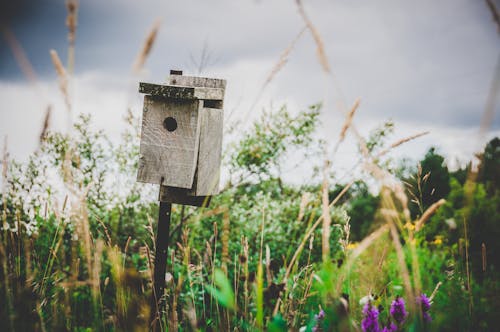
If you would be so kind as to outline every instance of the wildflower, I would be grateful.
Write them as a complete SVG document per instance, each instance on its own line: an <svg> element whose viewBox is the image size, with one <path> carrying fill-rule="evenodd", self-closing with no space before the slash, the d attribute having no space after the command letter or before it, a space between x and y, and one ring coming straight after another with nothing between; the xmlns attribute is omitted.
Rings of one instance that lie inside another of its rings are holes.
<svg viewBox="0 0 500 332"><path fill-rule="evenodd" d="M371 301L375 300L374 299L374 297L370 294L366 296L364 296L364 297L360 299L359 304L363 306L364 306Z"/></svg>
<svg viewBox="0 0 500 332"><path fill-rule="evenodd" d="M320 326L321 326L321 322L325 317L325 313L323 309L320 309L319 313L318 314L314 316L314 318L316 322L316 324L312 329L313 332L317 332L321 331Z"/></svg>
<svg viewBox="0 0 500 332"><path fill-rule="evenodd" d="M394 332L398 331L398 330L397 326L393 323L390 323L390 324L382 329L382 332Z"/></svg>
<svg viewBox="0 0 500 332"><path fill-rule="evenodd" d="M317 320L321 320L325 317L325 313L323 309L322 308L316 316L315 314L315 319Z"/></svg>
<svg viewBox="0 0 500 332"><path fill-rule="evenodd" d="M404 299L398 296L397 296L395 300L392 303L390 309L390 314L398 326L402 325L407 317L408 313L405 308L405 303Z"/></svg>
<svg viewBox="0 0 500 332"><path fill-rule="evenodd" d="M435 236L435 238L433 242L433 245L434 243L437 247L438 246L442 245L443 241L443 237L438 235L439 236Z"/></svg>
<svg viewBox="0 0 500 332"><path fill-rule="evenodd" d="M420 304L422 312L423 317L425 322L429 323L432 319L429 313L430 307L431 307L431 303L429 299L425 294L421 294L417 299L418 304Z"/></svg>
<svg viewBox="0 0 500 332"><path fill-rule="evenodd" d="M363 310L363 315L364 317L362 322L361 325L363 332L378 332L381 330L380 329L378 321L379 312L377 308L372 305L369 301L365 306Z"/></svg>
<svg viewBox="0 0 500 332"><path fill-rule="evenodd" d="M355 249L358 245L360 243L354 242L350 242L349 244L348 242L347 249L347 250L351 250Z"/></svg>

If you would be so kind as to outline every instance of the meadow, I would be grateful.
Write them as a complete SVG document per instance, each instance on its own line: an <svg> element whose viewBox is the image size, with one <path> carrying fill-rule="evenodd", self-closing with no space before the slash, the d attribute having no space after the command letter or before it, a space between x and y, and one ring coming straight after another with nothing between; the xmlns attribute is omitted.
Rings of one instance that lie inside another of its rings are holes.
<svg viewBox="0 0 500 332"><path fill-rule="evenodd" d="M165 305L159 330L163 331L497 331L500 308L500 138L491 139L473 161L453 171L449 170L438 146L429 150L423 159L404 162L391 158L392 150L426 133L391 141L395 123L382 121L371 133L359 133L353 121L361 104L357 101L343 112L346 118L335 142L325 142L316 135L323 105L317 103L298 113L289 112L286 105L267 111L236 139L224 145L223 168L229 174L218 195L213 197L209 207L173 206L164 300ZM9 159L7 140L2 153L0 264L0 320L5 331L150 331L150 316L158 207L156 187L135 183L139 158L140 114L129 109L124 119L128 125L119 143L112 143L104 131L95 130L90 115L78 115L65 133L50 130L50 108L41 127L40 144L25 163ZM68 20L70 48L68 63L63 65L56 51L50 52L69 113L73 102L67 88L73 71L77 2L68 1ZM330 162L348 134L356 138L359 158L352 173L341 182ZM292 185L283 180L282 170L292 154L304 154L317 164L306 185ZM316 42L319 62L325 72L330 71L319 34L298 1L299 12ZM140 71L153 47L157 31L156 25L148 36L133 68ZM277 61L262 89L282 70L293 47L293 42Z"/></svg>

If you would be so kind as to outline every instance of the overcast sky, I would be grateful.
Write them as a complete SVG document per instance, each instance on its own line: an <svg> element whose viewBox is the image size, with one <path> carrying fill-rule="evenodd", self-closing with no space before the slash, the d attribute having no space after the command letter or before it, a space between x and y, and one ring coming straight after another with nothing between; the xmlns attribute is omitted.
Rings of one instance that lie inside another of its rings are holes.
<svg viewBox="0 0 500 332"><path fill-rule="evenodd" d="M362 102L355 119L356 126L366 137L370 130L391 118L397 127L393 140L429 129L430 134L395 151L395 155L420 158L431 145L439 146L450 162L469 158L477 147L477 133L500 52L499 34L484 0L427 0L411 1L389 0L369 1L331 0L303 1L304 8L323 40L333 75L325 75L317 59L315 42L309 32L304 33L289 56L289 61L265 90L255 106L251 109L267 76L283 52L305 26L294 1L216 0L212 1L88 0L80 2L76 43L76 64L71 89L75 113L92 113L97 128L102 128L116 140L123 127L121 120L128 105L139 115L141 111L141 97L136 91L138 81L163 82L170 69L182 69L187 74L198 74L197 64L205 46L209 58L202 75L228 79L225 107L226 115L234 111L233 119L255 118L263 107L276 107L286 102L292 113L318 102L323 102L321 135L334 143L343 120L338 102L351 105L358 96ZM0 43L0 136L8 135L10 155L23 160L35 149L47 104L53 104L52 129L63 129L65 122L65 109L49 54L49 49L56 49L64 63L67 57L66 9L63 0L22 0L15 3L1 1L1 22L20 44L36 73L36 84L30 83L18 66L4 33ZM141 75L132 75L131 67L147 33L158 18L162 22L156 41ZM355 144L348 141L335 158L341 164L356 153ZM485 139L500 135L500 117L497 102L493 121Z"/></svg>

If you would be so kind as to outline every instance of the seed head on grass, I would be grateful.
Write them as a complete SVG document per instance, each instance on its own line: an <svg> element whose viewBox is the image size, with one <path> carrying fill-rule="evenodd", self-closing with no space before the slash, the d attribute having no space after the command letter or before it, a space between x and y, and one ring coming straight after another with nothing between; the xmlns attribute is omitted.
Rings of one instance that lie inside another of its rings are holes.
<svg viewBox="0 0 500 332"><path fill-rule="evenodd" d="M68 40L71 46L72 45L73 45L75 40L75 36L77 24L77 19L78 1L76 0L69 0L66 2L66 6L68 14L66 20L66 24L68 28Z"/></svg>
<svg viewBox="0 0 500 332"><path fill-rule="evenodd" d="M64 97L65 103L67 107L68 112L72 111L71 110L71 105L69 96L68 83L68 76L66 70L63 65L59 57L57 52L54 50L50 50L50 52L51 58L59 80L59 87Z"/></svg>
<svg viewBox="0 0 500 332"><path fill-rule="evenodd" d="M47 136L47 132L50 125L50 122L52 107L51 105L48 105L45 116L41 132L39 138L39 143L41 143L45 140Z"/></svg>
<svg viewBox="0 0 500 332"><path fill-rule="evenodd" d="M306 14L302 4L301 0L296 0L300 16L301 16L312 35L317 47L316 53L317 51L318 60L323 69L327 73L331 72L329 63L325 52L324 45L323 41L319 33L315 27L312 22Z"/></svg>
<svg viewBox="0 0 500 332"><path fill-rule="evenodd" d="M154 24L146 38L144 42L143 46L134 63L133 71L137 73L142 69L147 58L153 46L156 39L159 28L161 24L161 20L157 20Z"/></svg>

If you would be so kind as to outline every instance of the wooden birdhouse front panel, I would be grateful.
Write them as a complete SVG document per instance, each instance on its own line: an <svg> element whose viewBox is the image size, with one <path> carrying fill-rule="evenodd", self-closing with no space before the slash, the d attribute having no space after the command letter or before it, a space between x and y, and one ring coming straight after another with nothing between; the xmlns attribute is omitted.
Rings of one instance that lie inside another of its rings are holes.
<svg viewBox="0 0 500 332"><path fill-rule="evenodd" d="M199 142L199 113L201 101L194 99L167 99L157 96L145 95L144 100L143 118L140 149L140 159L137 180L140 182L158 184L164 183L174 187L192 189L197 165Z"/></svg>

